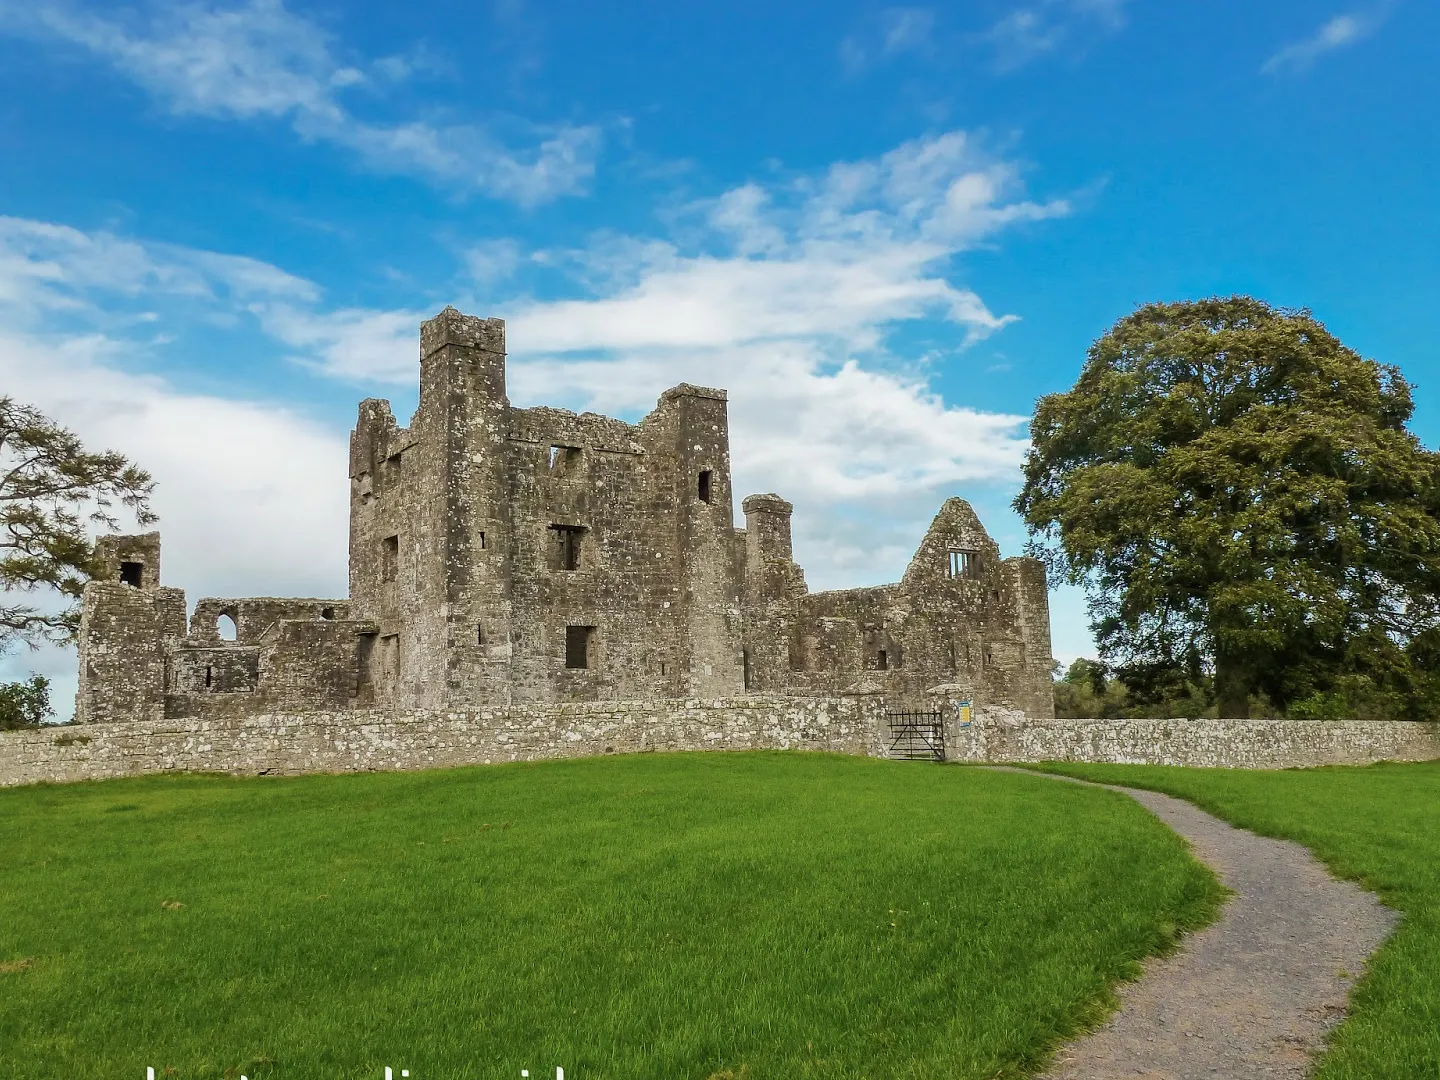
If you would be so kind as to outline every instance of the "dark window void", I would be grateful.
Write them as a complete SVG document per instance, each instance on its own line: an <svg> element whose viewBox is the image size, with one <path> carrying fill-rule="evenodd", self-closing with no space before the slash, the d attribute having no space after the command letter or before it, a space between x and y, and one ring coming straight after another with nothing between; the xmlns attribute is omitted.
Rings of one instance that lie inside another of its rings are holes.
<svg viewBox="0 0 1440 1080"><path fill-rule="evenodd" d="M561 570L572 571L580 568L582 559L585 527L579 526L553 524L549 527L556 533L555 565Z"/></svg>
<svg viewBox="0 0 1440 1080"><path fill-rule="evenodd" d="M398 536L390 536L381 540L381 582L392 582L396 580L398 572Z"/></svg>
<svg viewBox="0 0 1440 1080"><path fill-rule="evenodd" d="M380 485L382 494L387 494L400 489L403 475L403 460L402 455L396 454L387 458L380 466Z"/></svg>
<svg viewBox="0 0 1440 1080"><path fill-rule="evenodd" d="M327 621L335 619L336 609L328 606L321 609L320 614L320 619Z"/></svg>
<svg viewBox="0 0 1440 1080"><path fill-rule="evenodd" d="M698 476L697 494L700 501L707 503L711 503L712 493L712 470L701 470Z"/></svg>
<svg viewBox="0 0 1440 1080"><path fill-rule="evenodd" d="M561 445L552 445L549 450L548 457L548 466L552 476L563 477L575 473L581 462L581 448Z"/></svg>
<svg viewBox="0 0 1440 1080"><path fill-rule="evenodd" d="M877 654L877 661L876 666L878 670L888 670L888 656L886 650L880 650Z"/></svg>
<svg viewBox="0 0 1440 1080"><path fill-rule="evenodd" d="M566 651L565 666L570 669L586 669L592 667L592 649L595 626L566 626Z"/></svg>
<svg viewBox="0 0 1440 1080"><path fill-rule="evenodd" d="M750 650L742 650L743 680L743 687L748 690L752 687L752 664Z"/></svg>
<svg viewBox="0 0 1440 1080"><path fill-rule="evenodd" d="M486 639L483 625L477 625L476 632L476 644L482 646L486 643Z"/></svg>
<svg viewBox="0 0 1440 1080"><path fill-rule="evenodd" d="M979 577L979 557L978 552L967 550L957 550L953 549L948 552L947 576L951 578L973 579Z"/></svg>
<svg viewBox="0 0 1440 1080"><path fill-rule="evenodd" d="M486 535L484 531L480 531L477 533L478 539L478 548L483 551L486 547Z"/></svg>
<svg viewBox="0 0 1440 1080"><path fill-rule="evenodd" d="M207 666L205 670L205 685L207 689L211 688L213 684L213 666Z"/></svg>
<svg viewBox="0 0 1440 1080"><path fill-rule="evenodd" d="M120 563L120 581L124 584L137 588L142 585L143 563L126 561Z"/></svg>

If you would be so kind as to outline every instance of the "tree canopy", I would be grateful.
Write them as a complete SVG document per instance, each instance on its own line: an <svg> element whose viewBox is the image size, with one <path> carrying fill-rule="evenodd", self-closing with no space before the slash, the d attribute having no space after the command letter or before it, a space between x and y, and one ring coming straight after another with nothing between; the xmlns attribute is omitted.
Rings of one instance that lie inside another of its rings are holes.
<svg viewBox="0 0 1440 1080"><path fill-rule="evenodd" d="M123 506L142 526L156 521L148 503L154 484L149 474L116 452L87 452L79 438L35 409L5 396L0 397L0 590L0 651L20 641L33 645L46 641L62 643L72 640L78 626L78 606L74 603L94 571L92 529L115 531L119 524L114 512ZM36 606L17 595L49 590L72 602L58 610Z"/></svg>
<svg viewBox="0 0 1440 1080"><path fill-rule="evenodd" d="M1014 504L1032 531L1031 550L1047 560L1053 578L1084 586L1102 660L1131 690L1158 700L1205 679L1213 686L1221 716L1245 716L1256 695L1296 715L1337 715L1370 707L1393 714L1432 711L1440 700L1435 674L1440 658L1440 455L1424 448L1406 426L1413 410L1411 390L1397 368L1364 358L1337 340L1309 311L1274 308L1251 297L1141 306L1093 344L1075 387L1037 402L1022 489Z"/></svg>

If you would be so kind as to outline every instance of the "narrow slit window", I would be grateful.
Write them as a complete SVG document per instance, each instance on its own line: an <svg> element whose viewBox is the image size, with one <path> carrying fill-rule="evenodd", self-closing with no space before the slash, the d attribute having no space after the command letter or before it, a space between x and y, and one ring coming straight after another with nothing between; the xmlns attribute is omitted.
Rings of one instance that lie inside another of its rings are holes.
<svg viewBox="0 0 1440 1080"><path fill-rule="evenodd" d="M743 687L748 690L752 688L752 667L750 650L742 650L742 661Z"/></svg>
<svg viewBox="0 0 1440 1080"><path fill-rule="evenodd" d="M486 642L483 624L477 624L476 631L476 645L483 646Z"/></svg>
<svg viewBox="0 0 1440 1080"><path fill-rule="evenodd" d="M120 563L120 581L124 584L137 588L142 585L143 569L143 564L139 562L127 561Z"/></svg>
<svg viewBox="0 0 1440 1080"><path fill-rule="evenodd" d="M877 670L888 670L888 658L886 650L879 650L877 654Z"/></svg>
<svg viewBox="0 0 1440 1080"><path fill-rule="evenodd" d="M592 649L595 626L566 626L566 645L565 666L569 669L587 669L592 667Z"/></svg>
<svg viewBox="0 0 1440 1080"><path fill-rule="evenodd" d="M972 550L950 549L948 555L947 576L953 579L973 579L979 577L979 560L978 553Z"/></svg>
<svg viewBox="0 0 1440 1080"><path fill-rule="evenodd" d="M478 531L478 547L481 551L486 549L486 535L484 531Z"/></svg>
<svg viewBox="0 0 1440 1080"><path fill-rule="evenodd" d="M205 672L205 685L207 689L213 686L213 666L207 666Z"/></svg>
<svg viewBox="0 0 1440 1080"><path fill-rule="evenodd" d="M385 537L381 542L381 582L392 582L396 580L398 573L398 536Z"/></svg>
<svg viewBox="0 0 1440 1080"><path fill-rule="evenodd" d="M712 496L712 470L701 470L698 475L697 492L699 500L707 504L711 502Z"/></svg>

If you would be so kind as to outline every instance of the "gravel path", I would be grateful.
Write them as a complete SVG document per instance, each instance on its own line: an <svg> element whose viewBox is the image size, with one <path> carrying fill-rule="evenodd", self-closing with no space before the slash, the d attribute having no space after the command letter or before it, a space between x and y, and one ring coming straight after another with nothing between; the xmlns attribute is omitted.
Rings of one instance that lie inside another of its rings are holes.
<svg viewBox="0 0 1440 1080"><path fill-rule="evenodd" d="M1234 893L1215 924L1186 938L1181 949L1169 957L1150 961L1142 978L1119 989L1120 1009L1103 1028L1060 1049L1048 1080L1190 1080L1194 1078L1304 1078L1330 1030L1345 1014L1349 987L1398 920L1397 914L1357 885L1335 880L1304 848L1294 843L1264 838L1233 827L1179 799L1153 792L1113 787L1137 800L1190 843L1193 851Z"/></svg>

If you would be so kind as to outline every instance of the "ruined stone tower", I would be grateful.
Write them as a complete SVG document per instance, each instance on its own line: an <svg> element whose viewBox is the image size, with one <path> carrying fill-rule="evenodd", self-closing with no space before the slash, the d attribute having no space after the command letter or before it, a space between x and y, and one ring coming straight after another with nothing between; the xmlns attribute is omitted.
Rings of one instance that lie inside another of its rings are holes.
<svg viewBox="0 0 1440 1080"><path fill-rule="evenodd" d="M771 493L744 499L745 529L733 525L726 392L683 384L663 392L654 410L638 423L544 407L515 409L506 398L505 324L446 309L420 328L420 404L407 428L399 428L385 400L362 401L350 446L350 599L201 600L186 627L183 592L159 587L159 536L107 538L111 574L87 587L81 638L80 720L345 709L439 709L578 700L740 696L750 691L799 695L884 694L904 700L943 684L978 701L1004 701L1037 716L1052 715L1048 610L1043 571L1033 559L1004 559L966 502L951 498L941 509L900 583L811 595L791 551L791 504ZM221 639L218 620L234 623L234 640Z"/></svg>

